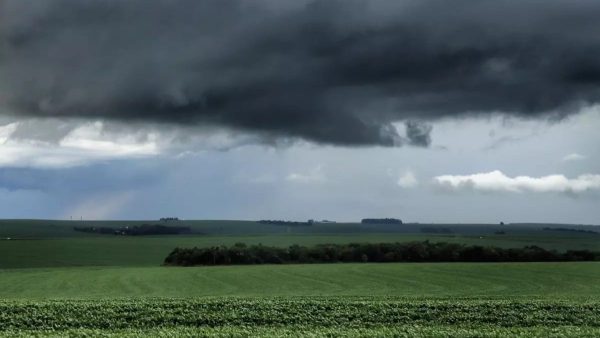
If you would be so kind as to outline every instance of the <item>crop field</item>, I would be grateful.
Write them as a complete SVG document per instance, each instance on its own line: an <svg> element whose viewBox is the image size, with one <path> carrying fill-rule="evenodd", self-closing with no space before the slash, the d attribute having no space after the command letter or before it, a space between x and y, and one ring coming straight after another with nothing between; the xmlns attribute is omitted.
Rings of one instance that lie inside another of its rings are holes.
<svg viewBox="0 0 600 338"><path fill-rule="evenodd" d="M189 268L141 267L98 267L3 270L0 280L0 336L125 336L134 337L157 336L213 336L232 337L255 336L345 336L349 337L416 336L514 337L583 336L594 337L600 333L600 264L593 262L572 263L427 263L272 265Z"/></svg>
<svg viewBox="0 0 600 338"><path fill-rule="evenodd" d="M29 302L0 302L0 329L7 335L26 335L33 332L60 335L117 335L143 336L147 335L184 336L210 335L239 336L255 335L266 336L296 336L302 333L309 335L350 336L445 336L449 335L474 336L513 336L586 335L591 337L600 334L600 304L594 302L574 303L551 301L475 300L406 300L390 298L373 299L375 298L295 298L230 299L226 298L199 300L75 301Z"/></svg>
<svg viewBox="0 0 600 338"><path fill-rule="evenodd" d="M412 225L392 231L384 227L365 228L358 224L327 224L313 232L241 221L192 221L193 234L134 237L80 233L71 230L75 222L17 221L0 221L0 307L0 337L58 336L91 337L195 337L199 336L240 337L254 336L269 337L325 336L368 337L541 337L600 336L600 262L514 263L378 263L259 265L199 267L165 267L160 264L173 247L206 247L240 242L285 247L293 244L308 245L327 243L434 241L509 248L535 245L554 250L581 249L600 250L600 242L594 234L548 232L529 226L503 227L504 234L496 234L497 228L487 228L482 225L455 226L453 234L425 234ZM144 221L113 222L97 222L111 226L121 224L137 225Z"/></svg>

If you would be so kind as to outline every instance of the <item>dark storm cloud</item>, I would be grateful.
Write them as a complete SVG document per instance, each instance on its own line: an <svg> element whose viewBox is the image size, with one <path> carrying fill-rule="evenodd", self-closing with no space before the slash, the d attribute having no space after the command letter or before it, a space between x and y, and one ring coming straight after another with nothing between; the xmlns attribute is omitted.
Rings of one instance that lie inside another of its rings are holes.
<svg viewBox="0 0 600 338"><path fill-rule="evenodd" d="M193 125L217 125L272 137L298 137L321 143L348 145L428 145L430 129L424 122L444 117L499 113L538 118L563 116L583 105L597 102L600 97L600 1L537 1L529 0L433 1L429 0L391 1L280 1L219 1L102 1L98 0L38 1L0 0L0 103L2 112L36 117L67 116L159 122ZM408 120L406 136L400 136L391 123Z"/></svg>
<svg viewBox="0 0 600 338"><path fill-rule="evenodd" d="M426 147L430 145L431 141L430 135L432 128L430 125L413 121L408 121L405 123L406 131L406 136L409 141L411 145Z"/></svg>

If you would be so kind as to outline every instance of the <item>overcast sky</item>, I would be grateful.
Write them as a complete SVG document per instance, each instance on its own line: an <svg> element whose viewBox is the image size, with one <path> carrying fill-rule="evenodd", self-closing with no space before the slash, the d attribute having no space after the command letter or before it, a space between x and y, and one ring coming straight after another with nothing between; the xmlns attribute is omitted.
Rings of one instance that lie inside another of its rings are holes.
<svg viewBox="0 0 600 338"><path fill-rule="evenodd" d="M366 217L394 217L416 222L556 222L600 224L600 22L598 1L452 1L414 0L396 1L95 1L55 0L42 2L2 0L0 4L0 218L151 219L168 216L192 219L326 219L351 222Z"/></svg>

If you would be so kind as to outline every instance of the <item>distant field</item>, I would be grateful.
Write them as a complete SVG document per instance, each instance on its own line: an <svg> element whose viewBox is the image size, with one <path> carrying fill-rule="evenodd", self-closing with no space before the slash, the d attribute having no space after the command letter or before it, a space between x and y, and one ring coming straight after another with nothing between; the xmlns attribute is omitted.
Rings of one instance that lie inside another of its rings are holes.
<svg viewBox="0 0 600 338"><path fill-rule="evenodd" d="M37 220L0 220L0 238L54 238L106 236L73 231L73 227L111 227L132 226L146 224L189 226L193 232L206 235L232 235L287 234L291 233L302 234L353 234L376 233L420 233L423 228L447 228L457 234L470 235L490 235L497 231L506 231L513 234L525 234L538 233L542 227L565 227L598 231L600 227L584 225L546 224L511 224L502 226L497 224L404 224L400 225L388 224L332 223L316 223L311 226L291 226L262 224L252 221L230 220L188 220L164 222L158 220L120 221L116 220L104 221L93 221Z"/></svg>
<svg viewBox="0 0 600 338"><path fill-rule="evenodd" d="M108 226L137 225L154 221L109 221L105 222L2 220L0 224L0 268L58 267L75 266L159 266L174 247L201 247L234 244L238 242L286 247L293 244L310 245L327 243L424 241L461 243L472 245L507 247L519 247L535 245L554 250L583 249L600 251L600 235L582 233L541 231L541 226L526 225L522 226L474 225L398 225L322 224L309 227L292 227L257 224L249 221L195 221L163 222L162 224L189 225L193 230L203 234L183 235L143 236L138 237L92 234L73 231L73 226ZM420 227L454 228L455 233L448 235L419 233ZM506 234L494 234L500 228Z"/></svg>
<svg viewBox="0 0 600 338"><path fill-rule="evenodd" d="M178 225L182 225L189 226L193 231L205 234L217 234L221 233L234 234L267 233L286 232L286 228L260 224L250 221L206 221L202 220L198 221L194 220L190 221L171 221L165 222L157 220L121 221L81 221L77 220L73 221L57 220L0 220L0 238L33 238L37 239L44 238L87 237L106 236L103 235L79 232L73 230L74 227L111 227L132 226L145 224Z"/></svg>
<svg viewBox="0 0 600 338"><path fill-rule="evenodd" d="M585 249L600 251L600 240L586 235L541 234L471 236L467 235L436 235L395 233L381 234L370 233L366 234L304 234L208 236L176 236L172 235L149 237L101 236L42 239L0 240L0 268L56 267L71 266L159 266L170 251L177 247L201 247L221 245L231 245L238 242L286 247L293 244L308 245L331 243L370 242L396 242L419 241L450 242L477 245L507 247L521 247L534 244L545 248L561 250L574 249Z"/></svg>
<svg viewBox="0 0 600 338"><path fill-rule="evenodd" d="M0 237L23 238L53 238L106 236L97 234L78 232L73 230L73 227L111 227L116 228L124 226L138 226L144 224L158 224L168 226L189 226L194 233L208 235L247 235L270 234L303 233L358 233L381 232L419 232L419 226L415 225L363 225L359 223L317 223L311 226L292 226L261 224L254 221L226 220L189 220L173 221L145 220L133 221L129 220L121 221L91 221L39 220L0 220Z"/></svg>
<svg viewBox="0 0 600 338"><path fill-rule="evenodd" d="M176 298L234 296L252 297L291 296L390 296L440 298L484 298L521 297L547 299L588 299L600 296L600 263L592 262L575 263L393 263L234 266L190 268L161 267L135 268L65 268L4 270L0 276L0 299L101 298L108 299L121 298L172 297Z"/></svg>

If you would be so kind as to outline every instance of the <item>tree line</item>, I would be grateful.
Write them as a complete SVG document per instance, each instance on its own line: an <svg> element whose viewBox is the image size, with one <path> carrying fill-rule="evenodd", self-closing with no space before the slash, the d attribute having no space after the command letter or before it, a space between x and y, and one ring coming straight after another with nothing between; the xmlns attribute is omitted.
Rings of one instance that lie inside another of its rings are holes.
<svg viewBox="0 0 600 338"><path fill-rule="evenodd" d="M550 261L591 261L600 259L600 254L586 250L571 250L564 252L549 250L536 246L528 246L521 248L512 248L508 249L496 247L473 246L451 243L434 243L426 241L424 242L398 243L362 243L340 244L326 244L309 247L294 245L287 248L259 245L253 245L249 246L243 243L238 243L232 246L219 246L203 248L175 248L164 260L165 265L187 266L202 265L230 265L263 264L318 263L359 262L511 262Z"/></svg>
<svg viewBox="0 0 600 338"><path fill-rule="evenodd" d="M445 234L453 234L453 233L452 229L448 228L443 228L445 227L440 228L432 227L424 227L419 230L423 233Z"/></svg>
<svg viewBox="0 0 600 338"><path fill-rule="evenodd" d="M74 231L90 233L107 234L131 236L146 235L162 235L181 234L190 233L191 231L190 227L184 226L169 226L149 224L144 224L137 226L124 226L119 228L105 227L73 227Z"/></svg>
<svg viewBox="0 0 600 338"><path fill-rule="evenodd" d="M392 218L366 218L361 220L362 225L363 224L396 224L400 225L404 223L400 219Z"/></svg>
<svg viewBox="0 0 600 338"><path fill-rule="evenodd" d="M309 220L306 222L291 221L279 220L260 220L256 223L263 224L273 225L294 226L310 226L314 224L314 220Z"/></svg>
<svg viewBox="0 0 600 338"><path fill-rule="evenodd" d="M590 230L579 229L567 228L558 228L544 227L543 230L546 231L552 231L569 232L573 232L591 234L595 235L599 234L598 232Z"/></svg>

